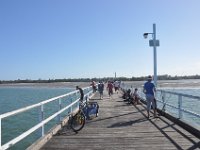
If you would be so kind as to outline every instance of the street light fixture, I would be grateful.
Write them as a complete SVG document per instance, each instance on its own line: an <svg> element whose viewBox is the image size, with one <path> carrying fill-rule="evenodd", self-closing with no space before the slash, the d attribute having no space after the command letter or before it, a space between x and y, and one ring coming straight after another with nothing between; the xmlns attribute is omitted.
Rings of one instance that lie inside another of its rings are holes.
<svg viewBox="0 0 200 150"><path fill-rule="evenodd" d="M144 33L143 36L145 39L148 37L148 34L152 34L153 36L153 33Z"/></svg>
<svg viewBox="0 0 200 150"><path fill-rule="evenodd" d="M143 36L145 39L148 37L148 34L153 34L151 33L144 33Z"/></svg>
<svg viewBox="0 0 200 150"><path fill-rule="evenodd" d="M153 57L154 55L154 83L156 87L157 85L157 56L156 47L159 46L159 40L156 40L156 24L153 24L153 33L144 33L143 36L145 39L148 37L148 34L152 34L152 36L153 40L149 40L149 46L153 47L154 53Z"/></svg>

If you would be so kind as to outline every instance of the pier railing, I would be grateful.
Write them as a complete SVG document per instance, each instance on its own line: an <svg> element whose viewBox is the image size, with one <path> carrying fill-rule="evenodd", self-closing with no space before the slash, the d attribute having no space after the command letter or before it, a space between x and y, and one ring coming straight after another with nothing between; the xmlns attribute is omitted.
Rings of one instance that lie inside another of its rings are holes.
<svg viewBox="0 0 200 150"><path fill-rule="evenodd" d="M159 109L163 112L169 113L171 115L178 119L188 123L189 124L194 127L200 129L200 125L199 127L200 121L200 110L196 108L199 104L200 106L200 97L187 94L163 90L158 89L156 93L157 107ZM144 98L145 101L145 95L144 95L141 90L140 95L140 96Z"/></svg>
<svg viewBox="0 0 200 150"><path fill-rule="evenodd" d="M0 150L8 149L34 132L39 129L42 137L43 136L45 135L45 124L46 124L52 120L52 119L57 118L59 124L61 120L61 114L63 113L67 114L66 115L71 113L75 110L79 108L79 91L77 90L60 96L54 97L52 98L33 105L29 106L10 112L3 114L0 115ZM39 123L38 123L34 126L30 127L29 129L11 140L7 142L2 145L2 123L4 120L5 119L16 115L21 113L25 113L30 110L35 108L39 108ZM57 108L59 109L52 115L45 118L44 115L47 112L44 112L44 106L48 104L53 101L57 103L56 109ZM87 100L93 94L93 90L92 87L85 87L87 88L83 88L84 94L84 99ZM67 97L69 101L67 105L63 107L62 108L62 103L64 103L64 100L65 102Z"/></svg>
<svg viewBox="0 0 200 150"><path fill-rule="evenodd" d="M161 100L157 100L161 103L162 103L163 110L167 109L166 108L166 106L168 106L174 108L178 110L178 116L180 119L183 118L183 112L184 112L197 117L200 118L200 114L197 113L190 110L186 110L188 109L183 107L183 102L184 98L189 98L190 100L194 99L200 102L200 98L199 96L195 96L187 94L183 94L175 92L161 90L157 90L158 94L157 92L157 96L161 97ZM177 96L178 100L177 102L177 106L175 106L172 104L167 103L167 94Z"/></svg>
<svg viewBox="0 0 200 150"><path fill-rule="evenodd" d="M188 124L199 130L200 130L200 108L199 110L197 106L200 106L200 96L195 96L187 94L180 93L168 90L157 89L156 96L157 104L157 108L162 111L162 112L167 113L180 120L187 123ZM142 88L140 88L139 91L140 98L141 96L143 100L146 101L146 98ZM125 90L131 89L132 93L134 91L133 86L124 85L122 88Z"/></svg>

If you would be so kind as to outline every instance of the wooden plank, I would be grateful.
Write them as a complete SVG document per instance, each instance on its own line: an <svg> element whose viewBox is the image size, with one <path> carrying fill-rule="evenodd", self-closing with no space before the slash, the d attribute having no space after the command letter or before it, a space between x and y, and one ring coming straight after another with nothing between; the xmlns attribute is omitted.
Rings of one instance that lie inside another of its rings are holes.
<svg viewBox="0 0 200 150"><path fill-rule="evenodd" d="M120 94L115 93L110 100L106 92L104 95L104 99L99 101L99 95L100 94L96 93L92 101L97 101L100 107L99 112L99 117L95 118L91 120L87 120L85 127L77 134L68 129L65 134L60 135L56 135L45 144L40 150L51 150L64 149L75 150L79 149L86 150L119 149L119 150L148 149L160 150L161 149L165 150L172 149L194 149L200 147L200 139L199 139L180 127L164 117L156 118L151 117L151 119L146 118L146 105L127 105L122 99Z"/></svg>

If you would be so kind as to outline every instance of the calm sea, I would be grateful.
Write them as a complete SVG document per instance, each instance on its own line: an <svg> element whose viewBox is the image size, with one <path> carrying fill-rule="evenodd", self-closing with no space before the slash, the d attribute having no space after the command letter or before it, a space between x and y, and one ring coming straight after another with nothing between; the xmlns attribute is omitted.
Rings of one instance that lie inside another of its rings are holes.
<svg viewBox="0 0 200 150"><path fill-rule="evenodd" d="M16 87L8 86L2 86L4 87L0 87L0 114L2 114L8 112L34 104L48 99L57 96L68 93L69 92L76 89L67 88L51 87L43 87L37 86L39 87L23 86ZM3 119L2 124L2 143L3 145L6 141L7 142L23 132L27 130L32 126L36 125L38 123L39 117L39 109L32 110L13 117L9 117L9 119ZM36 139L40 136L38 131L26 138L21 142L18 143L10 149L14 150L18 149L21 150L25 149L28 146ZM59 108L52 107L54 105L53 103L48 106L45 105L45 112L49 113L44 115L48 115L51 112L56 111L54 110ZM46 131L50 129L56 122L56 120L53 120L45 127Z"/></svg>
<svg viewBox="0 0 200 150"><path fill-rule="evenodd" d="M13 86L2 86L0 89L0 114L8 112L27 106L40 102L59 95L65 94L75 89L59 87L52 87L30 86L21 86L17 87ZM12 139L21 133L25 131L38 123L38 108L22 115L18 115L2 121L2 144ZM40 136L39 131L29 136L11 148L13 150L17 149L22 150L29 146L34 141ZM173 88L168 87L166 90L187 94L198 96L200 96L200 88L186 88L188 87L180 88ZM191 100L184 100L183 107L196 112L200 115L200 101L189 99ZM194 125L198 127L200 126L200 118L195 118L186 114L184 117L189 121L194 122ZM178 104L176 98L170 95L166 97L166 101L172 104ZM56 105L52 104L44 108L48 111L45 112L52 112L57 110L57 108L51 107ZM52 126L52 125L56 123L56 120L51 121L45 128L46 133ZM177 116L177 112L172 110L172 114L173 112Z"/></svg>

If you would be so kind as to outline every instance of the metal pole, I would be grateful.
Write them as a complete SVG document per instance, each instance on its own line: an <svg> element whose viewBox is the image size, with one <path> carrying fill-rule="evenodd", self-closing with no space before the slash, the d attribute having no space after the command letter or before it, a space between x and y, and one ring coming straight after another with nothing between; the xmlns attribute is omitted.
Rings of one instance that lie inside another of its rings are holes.
<svg viewBox="0 0 200 150"><path fill-rule="evenodd" d="M156 46L156 24L153 24L153 35L154 47L153 45L154 53L154 83L156 87L157 85L157 59Z"/></svg>

